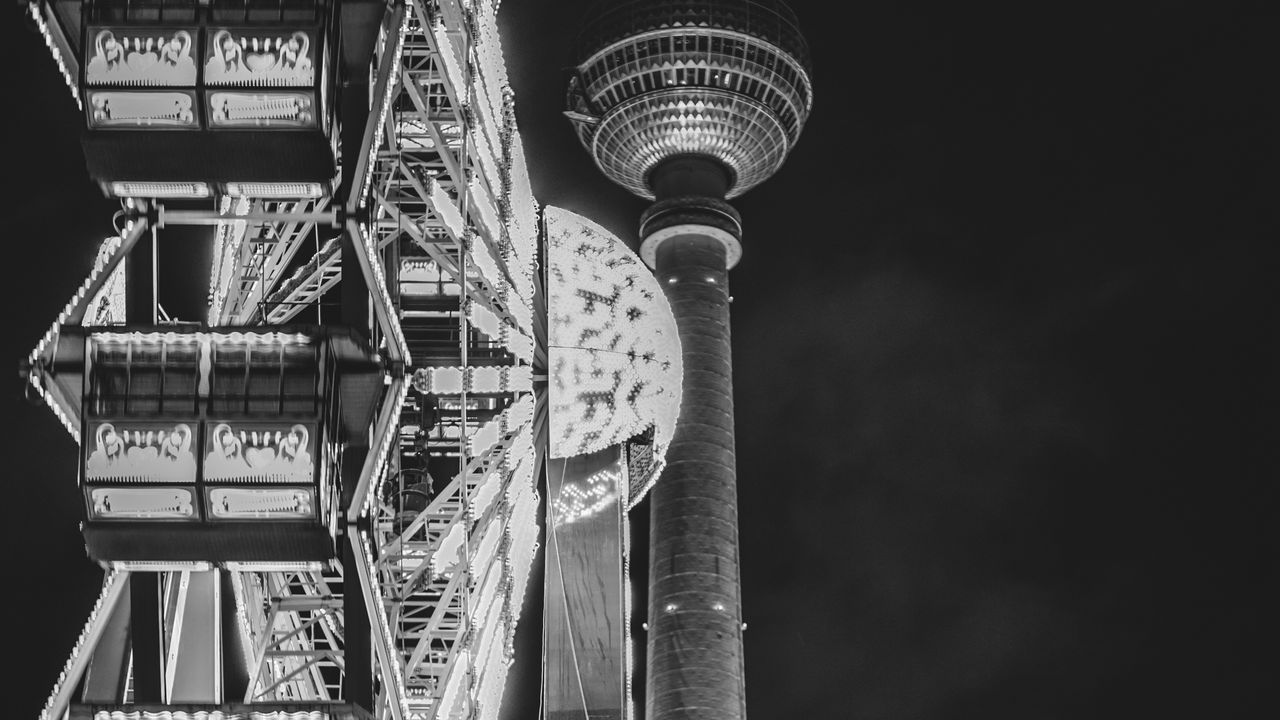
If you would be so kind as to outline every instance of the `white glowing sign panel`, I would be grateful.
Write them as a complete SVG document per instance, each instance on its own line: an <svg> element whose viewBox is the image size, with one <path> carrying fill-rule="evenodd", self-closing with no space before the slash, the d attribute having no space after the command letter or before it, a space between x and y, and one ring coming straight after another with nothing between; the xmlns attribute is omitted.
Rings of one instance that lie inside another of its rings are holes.
<svg viewBox="0 0 1280 720"><path fill-rule="evenodd" d="M655 454L662 457L673 434L680 406L682 371L679 339L674 317L655 278L628 247L606 230L578 215L549 206L545 212L549 260L549 306L548 335L551 457L560 458L593 452L628 439L653 426Z"/></svg>
<svg viewBox="0 0 1280 720"><path fill-rule="evenodd" d="M208 92L208 119L211 127L314 127L316 118L313 101L310 92L283 92L261 93L225 92Z"/></svg>
<svg viewBox="0 0 1280 720"><path fill-rule="evenodd" d="M315 42L309 33L301 30L290 32L268 32L221 28L211 30L206 49L204 79L206 84L262 87L311 86L315 80Z"/></svg>
<svg viewBox="0 0 1280 720"><path fill-rule="evenodd" d="M86 66L86 80L91 85L177 86L194 86L196 82L196 70L192 32L185 29L159 29L130 27L126 28L96 28L89 30L92 37L91 55Z"/></svg>
<svg viewBox="0 0 1280 720"><path fill-rule="evenodd" d="M195 513L192 490L185 488L155 487L142 488L90 488L89 495L92 519L112 520L165 519L177 520L194 519Z"/></svg>
<svg viewBox="0 0 1280 720"><path fill-rule="evenodd" d="M196 127L194 93L182 92L138 92L91 90L88 95L91 126L97 128L115 127L172 128Z"/></svg>
<svg viewBox="0 0 1280 720"><path fill-rule="evenodd" d="M217 520L311 518L315 516L312 490L305 488L217 488L208 490L209 501L208 506L211 519Z"/></svg>
<svg viewBox="0 0 1280 720"><path fill-rule="evenodd" d="M194 433L191 426L185 423L174 424L101 422L91 429L93 444L89 449L85 465L84 478L86 482L194 483L196 479L196 465L193 447Z"/></svg>
<svg viewBox="0 0 1280 720"><path fill-rule="evenodd" d="M208 482L281 483L310 483L314 475L314 433L304 424L292 424L234 423L210 423L205 443L203 479Z"/></svg>

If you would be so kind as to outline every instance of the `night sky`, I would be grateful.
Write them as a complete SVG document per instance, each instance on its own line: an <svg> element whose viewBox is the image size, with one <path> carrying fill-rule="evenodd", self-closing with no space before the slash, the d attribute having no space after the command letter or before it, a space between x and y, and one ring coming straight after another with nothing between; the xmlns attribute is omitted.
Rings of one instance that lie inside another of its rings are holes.
<svg viewBox="0 0 1280 720"><path fill-rule="evenodd" d="M816 105L796 149L777 176L735 202L745 219L744 258L731 279L749 716L889 719L1251 718L1268 705L1277 673L1263 614L1276 606L1262 582L1275 574L1275 546L1263 535L1276 513L1262 486L1277 480L1276 318L1277 162L1275 24L1258 11L1150 4L1146 10L1035 3L988 13L967 3L795 2L813 56ZM32 24L10 5L3 29L13 70L9 71L7 357L15 365L38 340L88 270L115 208L88 180L78 142L81 118ZM6 717L36 717L97 594L101 571L87 560L77 531L76 446L47 409L26 404L15 376L7 406L11 468L6 533L11 666ZM506 1L504 42L538 200L582 212L632 242L644 204L598 174L560 115L569 45L586 2ZM200 318L207 290L209 243L197 240L162 244L161 303L184 320ZM506 717L536 718L536 696ZM521 663L514 671L526 689L537 669Z"/></svg>

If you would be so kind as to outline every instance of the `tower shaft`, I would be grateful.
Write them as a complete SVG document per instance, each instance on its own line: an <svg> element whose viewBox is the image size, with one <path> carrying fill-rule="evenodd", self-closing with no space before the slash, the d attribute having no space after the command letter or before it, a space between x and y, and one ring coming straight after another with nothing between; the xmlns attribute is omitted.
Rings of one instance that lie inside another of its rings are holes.
<svg viewBox="0 0 1280 720"><path fill-rule="evenodd" d="M579 37L575 75L569 80L566 115L603 174L637 196L656 200L641 218L641 257L656 273L672 308L682 346L682 405L662 476L652 491L647 719L744 718L745 708L727 270L740 259L741 218L724 200L741 195L776 172L797 140L813 104L807 49L793 13L779 0L711 0L692 3L675 0L622 0L597 4Z"/></svg>
<svg viewBox="0 0 1280 720"><path fill-rule="evenodd" d="M685 378L680 416L661 481L651 490L650 568L646 716L651 720L745 718L742 629L740 598L735 455L726 246L713 226L685 223L662 232L668 235L654 250L654 268L675 315L681 341Z"/></svg>

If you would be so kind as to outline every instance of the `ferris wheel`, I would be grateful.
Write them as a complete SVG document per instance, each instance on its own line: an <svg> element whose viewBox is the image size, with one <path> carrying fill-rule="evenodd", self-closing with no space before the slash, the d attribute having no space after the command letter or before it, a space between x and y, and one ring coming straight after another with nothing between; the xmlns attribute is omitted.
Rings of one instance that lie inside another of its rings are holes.
<svg viewBox="0 0 1280 720"><path fill-rule="evenodd" d="M81 447L84 536L89 557L105 569L102 592L41 713L41 718L173 716L279 717L428 719L497 717L515 650L515 635L545 523L550 577L559 581L557 618L596 600L624 624L599 631L620 674L617 702L630 702L626 514L658 476L679 409L681 366L675 322L654 279L625 244L588 219L534 201L497 30L497 2L316 0L267 11L250 3L135 17L121 4L104 0L75 6L41 1L28 5L87 120L86 162L105 195L121 199L117 234L107 239L83 284L25 361L27 379ZM213 248L206 319L198 323L161 322L146 272L126 263L172 226L208 227ZM592 573L611 579L610 591L593 600L564 589ZM555 646L567 653L589 630L558 625L548 631L579 635ZM585 547L599 557L575 561Z"/></svg>

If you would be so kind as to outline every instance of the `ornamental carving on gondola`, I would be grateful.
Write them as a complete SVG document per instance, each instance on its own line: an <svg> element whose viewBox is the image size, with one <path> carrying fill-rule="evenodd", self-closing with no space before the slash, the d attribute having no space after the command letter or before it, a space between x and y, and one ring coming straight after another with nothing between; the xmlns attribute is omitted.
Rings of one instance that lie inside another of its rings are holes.
<svg viewBox="0 0 1280 720"><path fill-rule="evenodd" d="M212 85L262 86L310 86L314 81L313 43L307 33L299 31L284 35L267 35L238 33L228 29L211 30L205 67L205 83Z"/></svg>
<svg viewBox="0 0 1280 720"><path fill-rule="evenodd" d="M93 54L86 68L86 79L89 84L104 84L150 86L193 86L196 82L196 68L193 56L193 36L188 30L148 31L144 29L130 28L126 30L112 29L100 29L94 34Z"/></svg>
<svg viewBox="0 0 1280 720"><path fill-rule="evenodd" d="M304 424L296 423L291 426L274 426L222 423L213 425L206 442L203 478L209 480L273 483L280 482L310 482L314 472L312 454L314 434Z"/></svg>
<svg viewBox="0 0 1280 720"><path fill-rule="evenodd" d="M187 422L162 427L146 423L123 424L103 421L93 430L94 445L86 461L85 476L86 481L178 482L193 483L196 478L196 466L193 451L193 431Z"/></svg>

